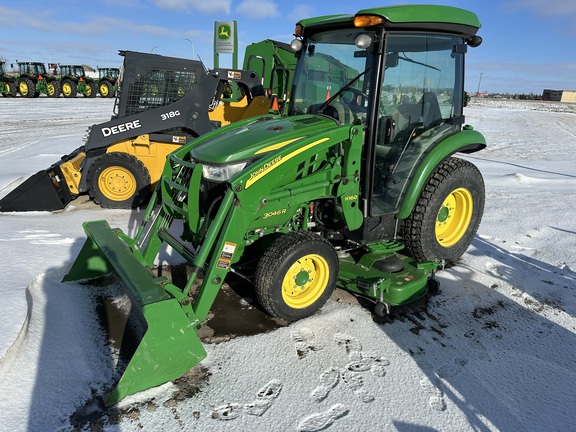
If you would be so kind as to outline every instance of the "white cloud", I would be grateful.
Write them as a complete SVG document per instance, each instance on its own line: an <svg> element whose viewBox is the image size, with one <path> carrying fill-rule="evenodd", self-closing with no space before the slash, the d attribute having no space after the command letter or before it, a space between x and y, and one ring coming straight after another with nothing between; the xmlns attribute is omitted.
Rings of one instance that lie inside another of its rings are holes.
<svg viewBox="0 0 576 432"><path fill-rule="evenodd" d="M243 0L236 9L237 12L252 18L270 18L279 16L278 5L274 1L266 0Z"/></svg>

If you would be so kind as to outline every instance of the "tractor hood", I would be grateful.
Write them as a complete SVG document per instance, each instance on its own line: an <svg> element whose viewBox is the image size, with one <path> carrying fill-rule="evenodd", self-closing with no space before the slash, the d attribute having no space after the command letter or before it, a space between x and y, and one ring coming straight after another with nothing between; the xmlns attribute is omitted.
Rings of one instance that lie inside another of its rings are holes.
<svg viewBox="0 0 576 432"><path fill-rule="evenodd" d="M191 156L198 162L218 165L222 165L256 158L277 150L297 140L314 135L321 131L338 127L334 119L318 115L302 115L282 118L267 117L261 118L241 125L233 124L209 134L196 140L201 142L196 144L190 152Z"/></svg>

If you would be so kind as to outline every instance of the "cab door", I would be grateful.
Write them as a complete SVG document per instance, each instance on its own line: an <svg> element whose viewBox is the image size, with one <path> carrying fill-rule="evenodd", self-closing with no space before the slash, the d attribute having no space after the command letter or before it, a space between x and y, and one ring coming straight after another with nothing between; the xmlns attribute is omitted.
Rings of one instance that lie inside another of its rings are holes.
<svg viewBox="0 0 576 432"><path fill-rule="evenodd" d="M460 130L463 120L462 112L463 98L463 74L465 46L462 39L453 35L417 33L395 33L389 32L386 36L384 69L380 86L378 114L373 152L373 176L370 188L370 216L380 217L398 212L408 184L423 157L432 148L445 137Z"/></svg>

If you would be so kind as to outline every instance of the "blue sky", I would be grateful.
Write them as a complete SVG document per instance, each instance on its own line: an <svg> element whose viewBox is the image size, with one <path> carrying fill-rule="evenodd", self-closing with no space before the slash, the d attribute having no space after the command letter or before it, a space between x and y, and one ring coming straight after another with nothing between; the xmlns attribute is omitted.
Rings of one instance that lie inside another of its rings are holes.
<svg viewBox="0 0 576 432"><path fill-rule="evenodd" d="M479 48L468 50L466 91L541 93L544 88L576 90L576 2L572 0L480 0L441 1L411 0L387 2L383 0L340 1L220 0L101 0L94 2L61 0L57 2L29 0L24 3L4 2L0 7L0 57L10 63L20 60L117 67L122 63L117 50L133 50L179 57L200 57L208 67L213 67L213 30L215 21L237 20L238 25L240 66L245 45L265 39L290 42L295 22L301 18L337 13L355 13L358 9L389 4L425 3L451 5L468 9L478 14L483 26L479 33L485 41ZM220 67L232 66L231 55L220 55Z"/></svg>

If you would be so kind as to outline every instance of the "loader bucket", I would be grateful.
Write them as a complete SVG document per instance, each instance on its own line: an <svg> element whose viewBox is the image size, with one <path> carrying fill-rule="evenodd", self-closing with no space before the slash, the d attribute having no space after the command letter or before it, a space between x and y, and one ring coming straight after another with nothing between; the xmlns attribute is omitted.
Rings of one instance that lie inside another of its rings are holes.
<svg viewBox="0 0 576 432"><path fill-rule="evenodd" d="M75 262L62 281L83 280L98 277L113 272L119 276L125 286L132 305L130 315L135 314L144 325L144 332L140 341L129 341L137 347L128 353L120 353L121 357L128 357L126 369L106 401L108 407L129 395L163 384L181 376L200 362L207 354L196 332L197 321L191 310L186 312L179 301L166 288L171 283L164 277L158 277L146 268L142 258L120 239L121 231L111 229L105 220L83 223L88 238Z"/></svg>
<svg viewBox="0 0 576 432"><path fill-rule="evenodd" d="M73 198L66 184L62 181L63 176L58 177L54 170L42 170L30 177L8 194L0 200L0 212L41 211L50 211L63 209Z"/></svg>

